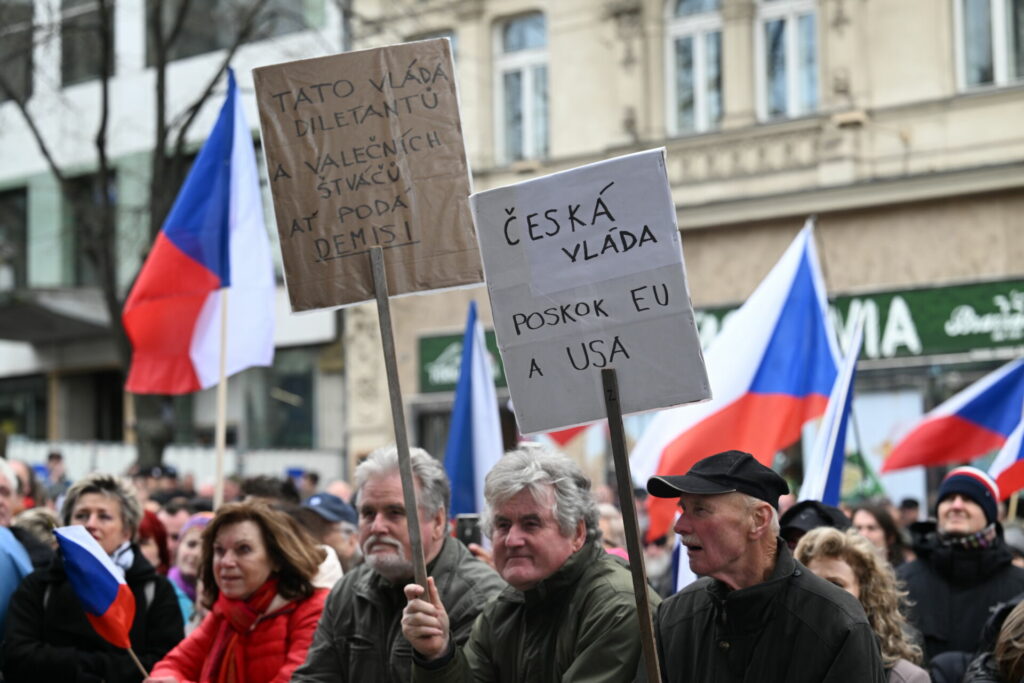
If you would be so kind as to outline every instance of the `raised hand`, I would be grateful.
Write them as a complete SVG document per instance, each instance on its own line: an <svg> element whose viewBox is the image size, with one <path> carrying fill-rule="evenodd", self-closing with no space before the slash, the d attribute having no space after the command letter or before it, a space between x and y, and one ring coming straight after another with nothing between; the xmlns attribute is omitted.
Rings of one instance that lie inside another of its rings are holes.
<svg viewBox="0 0 1024 683"><path fill-rule="evenodd" d="M447 651L449 642L449 619L436 587L433 577L427 577L428 593L424 597L424 589L417 584L409 584L404 589L408 602L403 612L402 629L406 638L419 653L428 660L438 659Z"/></svg>

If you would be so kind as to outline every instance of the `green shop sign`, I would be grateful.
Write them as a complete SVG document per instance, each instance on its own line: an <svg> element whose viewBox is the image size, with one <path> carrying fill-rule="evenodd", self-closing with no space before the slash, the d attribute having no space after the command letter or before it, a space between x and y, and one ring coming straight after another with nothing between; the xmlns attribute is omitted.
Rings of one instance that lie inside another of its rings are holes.
<svg viewBox="0 0 1024 683"><path fill-rule="evenodd" d="M419 387L421 393L444 392L454 391L459 375L463 345L463 334L420 337L419 342ZM491 357L496 387L506 387L506 380L497 345L494 331L485 331L486 345Z"/></svg>
<svg viewBox="0 0 1024 683"><path fill-rule="evenodd" d="M883 292L853 296L839 296L831 301L830 316L843 343L851 334L856 316L866 315L862 359L876 359L962 353L978 350L1024 345L1024 279L922 289ZM706 346L718 333L734 307L698 310L696 318L702 342Z"/></svg>

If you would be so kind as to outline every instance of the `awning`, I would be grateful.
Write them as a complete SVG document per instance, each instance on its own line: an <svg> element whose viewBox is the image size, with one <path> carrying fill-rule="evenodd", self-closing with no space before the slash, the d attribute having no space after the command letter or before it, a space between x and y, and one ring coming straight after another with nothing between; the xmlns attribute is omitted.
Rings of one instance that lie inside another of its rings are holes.
<svg viewBox="0 0 1024 683"><path fill-rule="evenodd" d="M104 305L101 291L97 288L56 288L52 289L24 289L0 293L0 339L41 344L74 340L109 334L109 318Z"/></svg>

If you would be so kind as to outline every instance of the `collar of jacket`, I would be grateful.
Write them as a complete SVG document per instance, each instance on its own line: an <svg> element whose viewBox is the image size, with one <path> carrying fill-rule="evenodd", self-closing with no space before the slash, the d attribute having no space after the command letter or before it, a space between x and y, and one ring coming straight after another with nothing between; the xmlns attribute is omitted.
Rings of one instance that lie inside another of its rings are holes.
<svg viewBox="0 0 1024 683"><path fill-rule="evenodd" d="M768 579L758 584L737 590L732 590L721 581L713 580L708 584L706 589L721 611L721 617L729 629L735 631L756 631L771 617L776 599L788 588L788 582L791 577L800 575L805 569L796 561L788 547L780 538L776 540L776 560L774 568Z"/></svg>
<svg viewBox="0 0 1024 683"><path fill-rule="evenodd" d="M522 602L528 606L532 606L550 601L557 596L563 596L571 594L570 588L576 584L586 569L596 563L605 552L594 540L588 540L580 549L571 555L561 567L548 577L526 591L520 591L511 587L502 592L502 597L513 602Z"/></svg>
<svg viewBox="0 0 1024 683"><path fill-rule="evenodd" d="M982 582L1004 567L1012 563L1012 554L1003 542L1003 532L1001 524L996 523L996 537L989 547L966 547L960 544L951 544L942 540L934 522L923 522L912 525L912 532L914 536L914 550L920 560L931 567L940 575L952 583L967 586Z"/></svg>

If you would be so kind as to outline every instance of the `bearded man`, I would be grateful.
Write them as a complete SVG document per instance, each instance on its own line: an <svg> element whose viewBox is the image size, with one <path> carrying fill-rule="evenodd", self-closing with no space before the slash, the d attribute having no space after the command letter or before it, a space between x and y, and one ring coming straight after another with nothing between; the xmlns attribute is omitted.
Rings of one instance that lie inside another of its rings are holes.
<svg viewBox="0 0 1024 683"><path fill-rule="evenodd" d="M301 683L346 681L403 682L410 681L413 649L402 633L401 620L406 601L402 588L413 579L410 541L396 448L390 447L371 453L356 469L358 531L364 562L346 575L331 591L304 665L295 672L291 681ZM448 534L448 512L450 501L450 485L442 464L421 449L413 448L410 454L416 492L424 558L430 575L449 608L452 636L458 644L467 641L473 622L486 603L506 585L492 568L474 557L461 543Z"/></svg>

